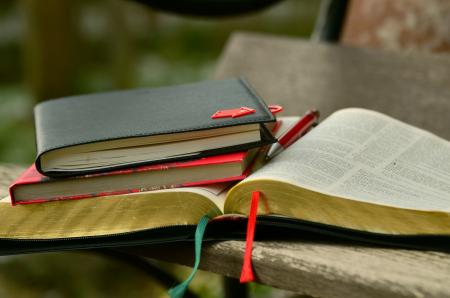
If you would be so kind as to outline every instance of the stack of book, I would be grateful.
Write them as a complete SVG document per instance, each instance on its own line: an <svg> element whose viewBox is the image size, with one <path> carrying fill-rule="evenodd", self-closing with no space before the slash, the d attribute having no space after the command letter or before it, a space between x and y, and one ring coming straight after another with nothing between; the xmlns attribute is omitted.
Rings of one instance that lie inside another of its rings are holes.
<svg viewBox="0 0 450 298"><path fill-rule="evenodd" d="M275 141L268 128L276 120L264 102L243 79L203 82L180 86L105 93L64 98L40 103L35 109L36 137L38 156L36 161L10 188L12 204L26 204L57 200L78 199L208 184L241 180L249 174L252 162L261 148Z"/></svg>
<svg viewBox="0 0 450 298"><path fill-rule="evenodd" d="M236 238L245 234L245 220L249 212L252 193L258 191L261 195L257 222L260 235L266 232L278 237L281 231L295 231L289 235L298 235L306 231L361 241L415 248L450 250L450 143L430 133L374 111L356 108L343 109L332 114L306 135L261 167L259 150L276 141L271 132L277 121L264 102L243 79L204 82L187 85L71 97L42 103L35 108L38 159L11 187L11 197L0 201L0 217L6 224L0 226L0 254L82 248L139 245L172 241L192 240L197 223L207 213L213 220L208 226L206 239ZM226 192L232 181L239 182Z"/></svg>

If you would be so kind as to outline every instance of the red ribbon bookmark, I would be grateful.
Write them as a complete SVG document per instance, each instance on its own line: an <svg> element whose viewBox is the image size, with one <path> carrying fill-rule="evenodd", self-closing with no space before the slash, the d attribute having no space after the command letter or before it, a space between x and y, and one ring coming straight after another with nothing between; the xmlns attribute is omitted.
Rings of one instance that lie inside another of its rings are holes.
<svg viewBox="0 0 450 298"><path fill-rule="evenodd" d="M255 278L252 266L252 250L255 231L256 222L256 218L260 196L260 192L255 190L252 194L251 205L248 218L246 240L244 258L242 270L241 269L240 283L245 283L255 281Z"/></svg>

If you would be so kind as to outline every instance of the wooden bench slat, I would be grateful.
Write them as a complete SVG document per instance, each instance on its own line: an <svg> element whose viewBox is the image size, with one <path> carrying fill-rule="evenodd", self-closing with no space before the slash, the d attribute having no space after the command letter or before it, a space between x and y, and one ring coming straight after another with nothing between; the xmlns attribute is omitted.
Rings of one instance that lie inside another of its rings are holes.
<svg viewBox="0 0 450 298"><path fill-rule="evenodd" d="M444 253L356 246L347 244L321 243L306 241L291 242L281 241L274 241L262 242L254 242L253 261L255 272L258 282L279 288L317 297L433 297L450 297L450 287L447 281L450 274L450 256ZM201 269L231 277L239 278L245 243L241 241L225 241L211 244L205 244L202 253ZM149 247L136 247L128 249L130 253L189 266L193 265L193 245L169 245Z"/></svg>

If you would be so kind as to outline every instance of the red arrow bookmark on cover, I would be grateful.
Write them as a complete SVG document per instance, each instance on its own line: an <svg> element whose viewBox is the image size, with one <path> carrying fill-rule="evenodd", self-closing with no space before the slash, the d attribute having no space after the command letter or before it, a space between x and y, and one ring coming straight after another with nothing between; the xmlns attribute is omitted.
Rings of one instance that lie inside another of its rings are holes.
<svg viewBox="0 0 450 298"><path fill-rule="evenodd" d="M232 117L230 118L235 118L254 113L256 110L251 108L245 107L241 107L237 109L220 110L214 113L211 117L212 119L223 118L227 118Z"/></svg>
<svg viewBox="0 0 450 298"><path fill-rule="evenodd" d="M223 118L235 118L243 116L250 114L255 113L256 110L251 108L245 107L242 107L235 109L219 110L216 112L211 116L212 119ZM274 114L281 112L283 109L283 107L278 105L269 105L268 107L271 113Z"/></svg>

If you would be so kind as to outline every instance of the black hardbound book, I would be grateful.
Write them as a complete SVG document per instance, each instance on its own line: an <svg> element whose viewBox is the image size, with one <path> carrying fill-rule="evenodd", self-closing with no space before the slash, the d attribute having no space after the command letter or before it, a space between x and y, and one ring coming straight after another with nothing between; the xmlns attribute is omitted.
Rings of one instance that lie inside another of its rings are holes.
<svg viewBox="0 0 450 298"><path fill-rule="evenodd" d="M34 110L37 151L36 168L43 174L49 176L69 176L174 160L186 159L249 149L274 142L274 138L262 124L276 121L264 102L244 79L230 79L228 80L210 81L174 86L146 89L139 89L68 97L46 101L37 105ZM211 118L213 114L219 111L242 108L250 108L252 112L240 117Z"/></svg>

